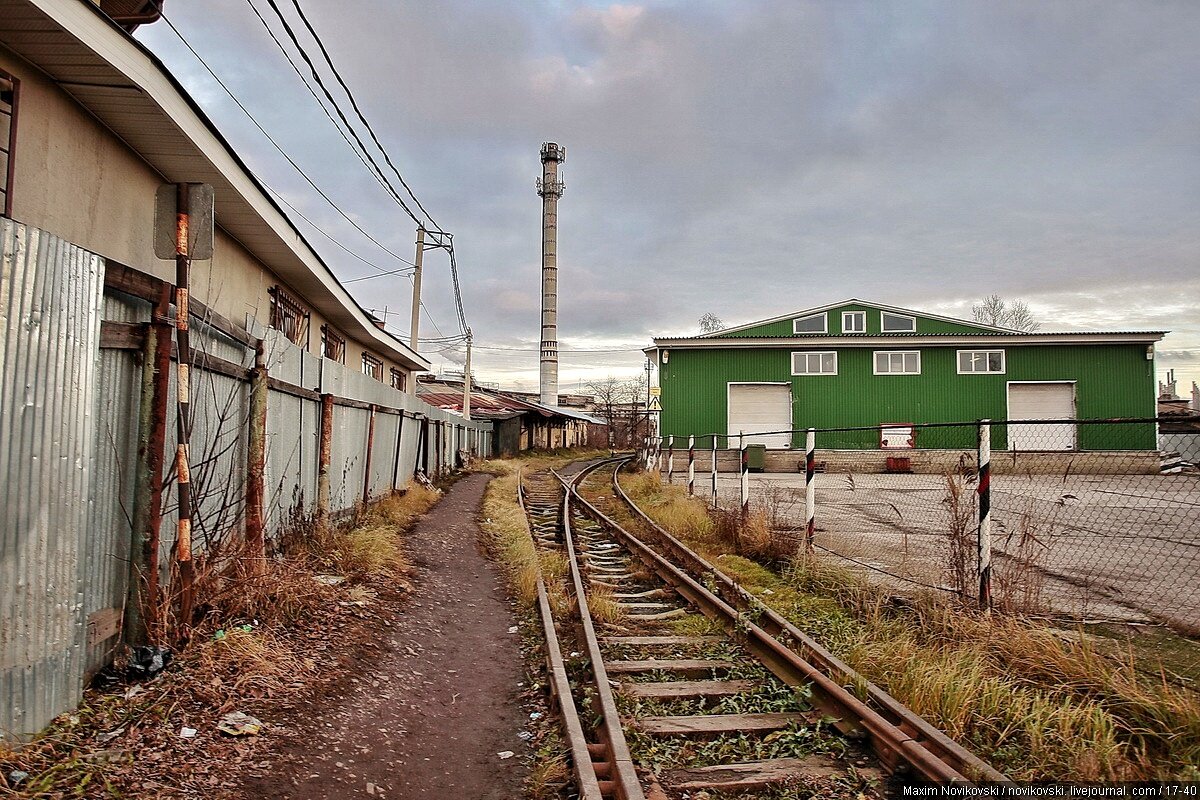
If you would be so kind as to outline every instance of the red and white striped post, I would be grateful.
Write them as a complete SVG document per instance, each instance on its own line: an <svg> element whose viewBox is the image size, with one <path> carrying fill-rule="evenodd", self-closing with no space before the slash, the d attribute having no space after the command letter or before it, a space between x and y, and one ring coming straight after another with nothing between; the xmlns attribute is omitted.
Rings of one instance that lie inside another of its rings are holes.
<svg viewBox="0 0 1200 800"><path fill-rule="evenodd" d="M805 500L806 522L805 545L807 553L812 553L814 549L815 527L815 429L809 428L806 433L805 482Z"/></svg>
<svg viewBox="0 0 1200 800"><path fill-rule="evenodd" d="M978 470L977 483L979 524L978 539L979 604L983 610L991 609L991 532L992 522L990 514L990 420L980 420L978 428Z"/></svg>
<svg viewBox="0 0 1200 800"><path fill-rule="evenodd" d="M668 483L673 483L674 453L674 435L668 435L667 473Z"/></svg>
<svg viewBox="0 0 1200 800"><path fill-rule="evenodd" d="M689 496L694 496L695 472L695 435L689 435L688 444L688 492Z"/></svg>
<svg viewBox="0 0 1200 800"><path fill-rule="evenodd" d="M750 501L749 498L749 468L748 449L745 437L743 432L739 432L740 468L740 495L741 513L744 518L748 517Z"/></svg>

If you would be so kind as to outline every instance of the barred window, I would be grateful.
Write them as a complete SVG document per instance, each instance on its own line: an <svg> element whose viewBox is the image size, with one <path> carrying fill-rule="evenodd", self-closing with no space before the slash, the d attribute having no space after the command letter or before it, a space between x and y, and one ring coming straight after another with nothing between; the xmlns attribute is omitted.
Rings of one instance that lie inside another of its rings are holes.
<svg viewBox="0 0 1200 800"><path fill-rule="evenodd" d="M346 344L345 339L341 337L328 325L323 325L321 329L322 335L322 349L321 353L324 357L341 364L345 364L345 358Z"/></svg>
<svg viewBox="0 0 1200 800"><path fill-rule="evenodd" d="M403 371L393 367L390 371L391 383L392 388L402 391L406 391L407 379L407 374Z"/></svg>
<svg viewBox="0 0 1200 800"><path fill-rule="evenodd" d="M20 82L17 78L0 69L0 216L12 217L12 188L16 139L16 124Z"/></svg>
<svg viewBox="0 0 1200 800"><path fill-rule="evenodd" d="M383 364L382 360L364 351L362 357L362 369L363 373L377 380L382 382L383 378Z"/></svg>
<svg viewBox="0 0 1200 800"><path fill-rule="evenodd" d="M307 343L310 314L302 304L279 286L274 286L269 291L271 300L270 315L270 327L277 329L289 340L295 344L302 345Z"/></svg>

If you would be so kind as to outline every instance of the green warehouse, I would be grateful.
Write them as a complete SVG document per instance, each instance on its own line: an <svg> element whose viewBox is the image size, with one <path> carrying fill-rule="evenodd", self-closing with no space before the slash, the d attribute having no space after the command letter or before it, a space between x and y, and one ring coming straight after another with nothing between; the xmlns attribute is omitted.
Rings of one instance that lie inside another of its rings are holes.
<svg viewBox="0 0 1200 800"><path fill-rule="evenodd" d="M773 450L803 449L803 429L888 425L901 432L915 424L1007 420L1068 420L1058 425L996 425L992 437L993 450L1021 452L1155 450L1155 425L1085 425L1070 420L1155 417L1154 346L1166 332L1021 332L853 299L693 337L656 339L647 352L657 363L661 396L660 433L680 443L695 434L698 447L710 447L713 434L724 434L717 447L738 447L738 433L783 432L744 438ZM818 434L818 447L828 450L878 450L894 447L933 450L967 450L976 447L974 427L916 428L915 436L881 437L881 430L835 431Z"/></svg>

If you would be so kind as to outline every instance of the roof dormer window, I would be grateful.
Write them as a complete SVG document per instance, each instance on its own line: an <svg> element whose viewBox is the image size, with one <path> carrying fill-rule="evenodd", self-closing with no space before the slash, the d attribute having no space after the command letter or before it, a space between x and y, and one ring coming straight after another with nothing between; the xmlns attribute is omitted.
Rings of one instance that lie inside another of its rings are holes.
<svg viewBox="0 0 1200 800"><path fill-rule="evenodd" d="M881 332L886 333L913 333L916 329L916 318L912 316L886 312L881 312L880 320L881 324Z"/></svg>
<svg viewBox="0 0 1200 800"><path fill-rule="evenodd" d="M827 314L821 313L798 318L793 321L793 330L795 334L810 333L827 333Z"/></svg>
<svg viewBox="0 0 1200 800"><path fill-rule="evenodd" d="M842 313L842 334L857 334L866 333L866 311L848 311Z"/></svg>

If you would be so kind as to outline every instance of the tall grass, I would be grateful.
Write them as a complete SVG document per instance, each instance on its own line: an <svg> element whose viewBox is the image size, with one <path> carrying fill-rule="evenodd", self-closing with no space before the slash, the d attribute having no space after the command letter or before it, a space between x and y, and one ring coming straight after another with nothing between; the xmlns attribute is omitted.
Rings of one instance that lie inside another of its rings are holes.
<svg viewBox="0 0 1200 800"><path fill-rule="evenodd" d="M714 560L721 569L874 682L1015 779L1133 780L1200 779L1200 694L1167 680L1150 677L1131 652L1119 658L1100 650L1083 631L1058 630L1015 617L969 613L944 598L923 595L898 606L886 592L857 574L814 559L797 558L781 571L770 567L777 559L755 554L745 543L762 534L726 531L727 523L708 527L694 518L703 504L651 476L623 476L622 485L653 519Z"/></svg>

